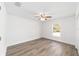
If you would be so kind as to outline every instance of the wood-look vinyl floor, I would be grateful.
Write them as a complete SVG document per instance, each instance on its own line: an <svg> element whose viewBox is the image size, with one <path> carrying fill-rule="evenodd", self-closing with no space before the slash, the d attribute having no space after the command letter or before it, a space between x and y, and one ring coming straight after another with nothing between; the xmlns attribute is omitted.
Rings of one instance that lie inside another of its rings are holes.
<svg viewBox="0 0 79 59"><path fill-rule="evenodd" d="M66 43L59 42L52 40L44 38L39 38L41 39L34 40L27 42L22 43L12 46L8 47L7 50L7 54L5 55L10 56L77 56L78 55L77 48L76 50L75 46L68 44L64 44Z"/></svg>

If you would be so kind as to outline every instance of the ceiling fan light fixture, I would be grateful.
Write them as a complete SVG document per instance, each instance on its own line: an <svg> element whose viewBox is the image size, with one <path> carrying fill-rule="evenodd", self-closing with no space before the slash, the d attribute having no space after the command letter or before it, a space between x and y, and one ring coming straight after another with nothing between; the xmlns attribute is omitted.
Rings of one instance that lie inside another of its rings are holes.
<svg viewBox="0 0 79 59"><path fill-rule="evenodd" d="M45 12L41 12L43 13L40 13L36 15L35 16L39 17L41 21L45 21L50 19L51 17L52 19L52 16L46 15Z"/></svg>
<svg viewBox="0 0 79 59"><path fill-rule="evenodd" d="M39 20L44 21L45 21L45 18L42 18Z"/></svg>

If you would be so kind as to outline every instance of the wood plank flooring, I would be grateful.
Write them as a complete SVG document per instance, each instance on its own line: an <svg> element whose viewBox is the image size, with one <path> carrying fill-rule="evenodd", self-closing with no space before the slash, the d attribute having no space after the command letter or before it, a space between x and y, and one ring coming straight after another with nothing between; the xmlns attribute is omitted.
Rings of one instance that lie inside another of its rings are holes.
<svg viewBox="0 0 79 59"><path fill-rule="evenodd" d="M41 39L34 40L27 42L26 42L12 46L8 47L7 50L7 54L5 55L10 56L77 56L78 55L77 48L76 50L75 46L68 44L56 41L44 38L39 38Z"/></svg>

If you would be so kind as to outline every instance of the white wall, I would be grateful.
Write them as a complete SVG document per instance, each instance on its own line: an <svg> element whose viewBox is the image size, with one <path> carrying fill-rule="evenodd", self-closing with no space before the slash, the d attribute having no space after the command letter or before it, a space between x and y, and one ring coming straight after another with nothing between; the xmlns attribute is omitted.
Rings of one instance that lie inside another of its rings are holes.
<svg viewBox="0 0 79 59"><path fill-rule="evenodd" d="M40 38L40 30L41 32L40 28L41 30L40 26L40 22L35 20L26 19L16 16L11 15L7 15L7 46L8 46L20 43L28 41L35 39Z"/></svg>
<svg viewBox="0 0 79 59"><path fill-rule="evenodd" d="M35 20L25 19L17 16L11 15L7 15L7 46L8 46L20 43L28 41L42 37L43 37L55 40L67 43L71 44L75 44L75 23L74 20L75 22L74 17L61 18L59 19L51 20L43 22L40 22ZM61 38L56 38L52 36L52 24L56 22L56 21L60 23L61 27Z"/></svg>
<svg viewBox="0 0 79 59"><path fill-rule="evenodd" d="M51 21L51 20L43 23L43 37L44 37L55 40L67 43L71 44L75 44L75 24L74 20L75 22L74 17L68 17L66 18L56 19ZM59 22L61 26L61 38L59 38L53 37L52 32L52 24L57 23L55 22Z"/></svg>
<svg viewBox="0 0 79 59"><path fill-rule="evenodd" d="M6 11L4 3L2 3L0 2L1 9L0 12L0 38L1 36L0 45L0 56L4 56L6 53L5 54L6 50L6 38L5 34L6 26L5 28L6 22Z"/></svg>
<svg viewBox="0 0 79 59"><path fill-rule="evenodd" d="M76 23L76 44L75 44L78 50L79 53L79 15L77 20L76 18L77 22Z"/></svg>
<svg viewBox="0 0 79 59"><path fill-rule="evenodd" d="M78 50L79 53L79 3L76 8L75 21L76 31L75 29L76 34L75 32L76 38L76 44L75 44Z"/></svg>
<svg viewBox="0 0 79 59"><path fill-rule="evenodd" d="M61 31L62 34L61 39L65 40L63 41L71 44L74 44L74 46L76 42L75 31L75 18L74 17L70 17L65 19L64 20L62 18L63 22L62 20L61 28L62 26L62 33Z"/></svg>

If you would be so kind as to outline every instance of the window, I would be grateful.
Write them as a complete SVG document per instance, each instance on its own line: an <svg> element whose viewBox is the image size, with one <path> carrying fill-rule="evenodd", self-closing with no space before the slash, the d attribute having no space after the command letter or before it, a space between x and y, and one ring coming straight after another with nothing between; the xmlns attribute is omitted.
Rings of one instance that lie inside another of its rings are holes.
<svg viewBox="0 0 79 59"><path fill-rule="evenodd" d="M56 23L54 24L53 25L53 36L56 37L61 37L61 29L60 24Z"/></svg>

